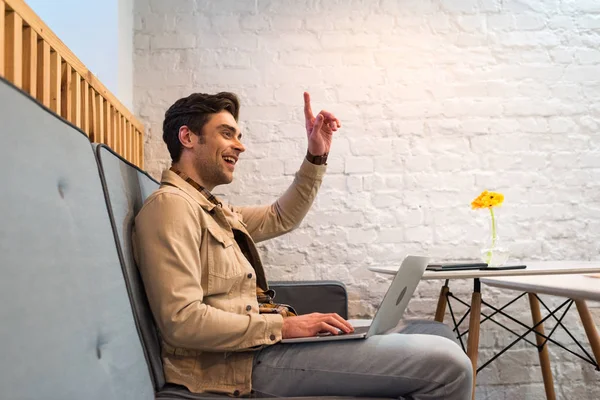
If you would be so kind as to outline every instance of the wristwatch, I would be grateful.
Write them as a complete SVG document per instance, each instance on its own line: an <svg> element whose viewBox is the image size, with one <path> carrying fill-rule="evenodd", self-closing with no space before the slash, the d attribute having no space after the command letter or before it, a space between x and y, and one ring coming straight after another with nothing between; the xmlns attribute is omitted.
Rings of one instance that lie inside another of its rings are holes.
<svg viewBox="0 0 600 400"><path fill-rule="evenodd" d="M321 165L326 164L328 153L326 153L323 155L316 156L312 154L307 150L306 159L313 164L317 165Z"/></svg>

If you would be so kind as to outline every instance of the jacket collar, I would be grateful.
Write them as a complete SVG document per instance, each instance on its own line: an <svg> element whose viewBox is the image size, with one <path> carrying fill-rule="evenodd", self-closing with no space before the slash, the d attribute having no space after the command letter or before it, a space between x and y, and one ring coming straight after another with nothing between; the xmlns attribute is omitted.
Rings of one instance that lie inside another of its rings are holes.
<svg viewBox="0 0 600 400"><path fill-rule="evenodd" d="M183 191L193 198L203 209L210 213L219 215L228 223L231 228L241 230L247 234L246 226L241 220L239 215L228 208L223 206L223 202L219 198L215 197L221 205L221 207L219 207L209 200L199 191L174 172L169 169L163 171L161 179L161 185L167 185L176 187ZM229 231L228 235L233 237L233 233ZM218 211L213 209L218 207Z"/></svg>
<svg viewBox="0 0 600 400"><path fill-rule="evenodd" d="M168 185L176 187L180 189L186 193L190 196L204 209L209 212L212 212L217 206L207 199L204 195L174 172L168 169L163 171L161 179L161 185ZM217 200L222 203L218 198Z"/></svg>

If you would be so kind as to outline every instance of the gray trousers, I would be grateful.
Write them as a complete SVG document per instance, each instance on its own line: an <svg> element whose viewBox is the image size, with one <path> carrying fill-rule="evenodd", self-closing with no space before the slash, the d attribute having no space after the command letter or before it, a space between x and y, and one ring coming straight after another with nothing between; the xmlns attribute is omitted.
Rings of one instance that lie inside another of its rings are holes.
<svg viewBox="0 0 600 400"><path fill-rule="evenodd" d="M322 396L345 396L427 400L439 399L450 400L470 400L472 387L472 367L469 359L457 343L454 334L446 325L432 321L403 321L395 333L370 337L366 339L336 341L313 343L278 344L264 348L255 354L252 378L253 388L257 395L264 397Z"/></svg>

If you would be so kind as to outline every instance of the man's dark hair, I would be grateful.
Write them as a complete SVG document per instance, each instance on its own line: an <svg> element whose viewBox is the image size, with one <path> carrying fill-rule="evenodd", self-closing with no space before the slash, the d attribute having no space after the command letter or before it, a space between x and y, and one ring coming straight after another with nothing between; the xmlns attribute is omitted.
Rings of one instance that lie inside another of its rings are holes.
<svg viewBox="0 0 600 400"><path fill-rule="evenodd" d="M182 152L182 145L179 140L178 136L180 127L185 125L195 134L200 136L202 141L202 129L209 119L211 114L218 113L225 110L232 114L235 120L238 120L240 103L236 95L229 92L221 92L214 95L199 93L194 93L187 97L178 100L166 111L163 126L163 139L166 144L173 162L178 162Z"/></svg>

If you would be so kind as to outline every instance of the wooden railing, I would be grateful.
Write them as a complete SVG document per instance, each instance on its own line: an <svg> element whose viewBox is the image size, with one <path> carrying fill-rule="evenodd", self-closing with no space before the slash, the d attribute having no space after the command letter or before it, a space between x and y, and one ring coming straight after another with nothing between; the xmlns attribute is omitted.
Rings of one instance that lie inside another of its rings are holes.
<svg viewBox="0 0 600 400"><path fill-rule="evenodd" d="M106 144L132 163L143 168L144 151L143 146L144 126L106 88L41 20L23 0L0 0L0 74L35 98L46 107L83 130L93 142Z"/></svg>

